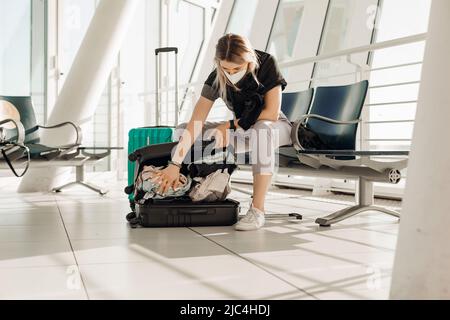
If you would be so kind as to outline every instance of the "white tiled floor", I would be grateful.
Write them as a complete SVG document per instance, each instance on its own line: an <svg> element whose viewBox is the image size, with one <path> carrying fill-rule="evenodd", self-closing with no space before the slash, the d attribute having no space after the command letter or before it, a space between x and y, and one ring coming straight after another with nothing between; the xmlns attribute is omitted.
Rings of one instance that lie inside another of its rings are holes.
<svg viewBox="0 0 450 320"><path fill-rule="evenodd" d="M122 192L125 182L101 181L109 185L111 191L105 198L78 187L59 194L18 194L14 191L18 181L7 178L1 178L0 190L0 299L384 299L388 297L398 226L398 220L375 212L365 213L337 224L330 228L322 228L313 223L316 217L325 215L351 204L352 197L339 195L322 198L311 197L311 192L273 188L268 198L266 208L269 218L264 229L255 232L239 233L228 227L149 229L129 229L124 217L129 211L128 200ZM251 196L234 191L230 197L241 201L243 214L248 207ZM299 212L305 217L302 221L272 215ZM393 201L382 201L382 205L398 209L401 203ZM238 185L247 190L251 186Z"/></svg>

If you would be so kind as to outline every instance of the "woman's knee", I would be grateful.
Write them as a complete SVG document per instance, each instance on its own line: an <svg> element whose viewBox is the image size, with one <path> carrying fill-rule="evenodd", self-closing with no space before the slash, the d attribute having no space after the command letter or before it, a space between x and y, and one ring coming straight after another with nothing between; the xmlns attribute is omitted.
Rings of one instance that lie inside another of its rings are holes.
<svg viewBox="0 0 450 320"><path fill-rule="evenodd" d="M256 122L250 130L252 130L250 137L251 141L253 141L252 146L256 143L259 145L263 145L267 146L272 144L274 137L274 125L273 127L274 122L272 121L265 120L261 120Z"/></svg>
<svg viewBox="0 0 450 320"><path fill-rule="evenodd" d="M273 124L275 123L274 121L266 120L259 120L253 125L253 129L257 131L265 130L270 131L274 130L273 129Z"/></svg>

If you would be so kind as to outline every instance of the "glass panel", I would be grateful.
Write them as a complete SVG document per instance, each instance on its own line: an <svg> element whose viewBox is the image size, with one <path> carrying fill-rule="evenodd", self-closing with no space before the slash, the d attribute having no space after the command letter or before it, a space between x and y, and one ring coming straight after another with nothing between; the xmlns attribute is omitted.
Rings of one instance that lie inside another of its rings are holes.
<svg viewBox="0 0 450 320"><path fill-rule="evenodd" d="M384 121L407 120L411 120L415 119L416 111L416 103L410 103L406 104L396 104L388 105L373 107L371 109L371 121Z"/></svg>
<svg viewBox="0 0 450 320"><path fill-rule="evenodd" d="M421 81L421 76L422 64L417 64L419 65L406 66L393 69L387 69L375 71L372 71L370 78L372 86L383 85L390 83L395 83L417 81Z"/></svg>
<svg viewBox="0 0 450 320"><path fill-rule="evenodd" d="M331 0L324 28L319 50L319 54L323 54L330 53L346 49L370 44L372 36L373 29L368 22L368 18L367 13L369 8L377 5L378 0ZM353 63L363 64L367 62L367 58L368 54L356 54L352 56L352 63L347 62L347 57L341 57L322 62L316 64L314 75L315 80L312 86L349 83L354 82L358 79L356 72L357 68ZM343 75L339 77L327 78L328 76Z"/></svg>
<svg viewBox="0 0 450 320"><path fill-rule="evenodd" d="M45 36L44 32L45 20L45 6L44 1L39 1L19 0L15 1L5 0L0 0L0 94L14 96L32 96L34 108L38 123L43 124L45 111Z"/></svg>
<svg viewBox="0 0 450 320"><path fill-rule="evenodd" d="M226 33L233 33L241 35L247 37L249 37L259 1L260 0L235 0L235 1Z"/></svg>
<svg viewBox="0 0 450 320"><path fill-rule="evenodd" d="M151 12L147 1L141 1L135 16L122 46L120 56L120 77L123 84L120 92L121 98L120 102L123 113L119 115L123 124L124 131L122 137L123 141L127 141L128 137L128 131L136 127L142 127L146 125L155 125L149 121L149 117L154 118L153 106L154 102L154 95L148 95L142 96L142 93L154 90L154 68L155 60L154 48L158 47L157 43L159 36L158 30L159 24L158 14L159 10L153 6Z"/></svg>
<svg viewBox="0 0 450 320"><path fill-rule="evenodd" d="M59 66L61 74L58 83L59 90L62 89L67 73L69 72L81 44L91 21L94 15L98 1L94 0L63 0L61 3L62 12L61 10L59 19L60 27L60 48ZM82 125L83 135L83 145L91 147L92 146L101 147L110 146L111 98L110 91L111 79L109 79L93 117L87 123ZM100 171L109 170L111 159L107 159L110 161L103 161L94 167L94 171Z"/></svg>
<svg viewBox="0 0 450 320"><path fill-rule="evenodd" d="M204 39L206 23L211 23L205 20L206 16L205 10L212 10L211 7L202 7L186 1L179 1L172 12L170 18L170 42L179 48L178 60L179 64L178 67L179 85L185 84L189 83L205 39ZM161 95L161 107L162 123L167 124L172 124L175 117L175 104L174 91L172 90ZM168 80L163 83L165 87L173 87L175 84L175 67L173 54L161 54L162 68L162 75ZM183 106L184 109L190 105L187 89L179 89L179 106L186 97L186 102Z"/></svg>
<svg viewBox="0 0 450 320"><path fill-rule="evenodd" d="M431 0L383 0L378 26L376 33L376 42L380 42L427 32ZM422 62L426 42L420 42L376 51L371 55L372 67L376 68L411 63ZM372 72L370 77L371 85L397 84L403 82L420 81L422 65L415 65L383 70ZM369 97L371 103L379 103L406 100L416 100L418 96L419 85L403 85L371 90ZM378 121L382 115L387 119L404 120L410 120L415 118L416 110L416 103L404 105L377 106L370 108L370 121ZM411 125L401 124L388 125L384 124L370 130L370 139L376 139L380 136L395 138L402 137L408 139L412 138ZM392 142L391 145L409 146L411 142ZM386 145L386 142L372 142L372 145L381 148Z"/></svg>
<svg viewBox="0 0 450 320"><path fill-rule="evenodd" d="M41 0L39 1L31 1L32 7L32 24L31 31L32 35L31 40L31 96L32 96L35 113L39 124L46 124L46 43L45 27L46 23L46 6L45 1Z"/></svg>
<svg viewBox="0 0 450 320"><path fill-rule="evenodd" d="M180 83L188 83L204 40L204 18L205 20L204 8L191 4L185 1L180 1L176 11L174 13L171 32L175 43L179 49L179 59L180 65L185 67L179 69L179 79ZM173 66L173 59L169 60ZM174 80L172 76L170 80Z"/></svg>
<svg viewBox="0 0 450 320"><path fill-rule="evenodd" d="M374 104L396 102L415 101L418 97L419 84L414 84L412 85L390 86L389 87L377 88L371 89L370 94L370 103Z"/></svg>
<svg viewBox="0 0 450 320"><path fill-rule="evenodd" d="M62 75L59 80L59 88L61 89L64 83L66 74L68 73L86 32L90 22L95 12L96 6L96 0L63 0L63 8L60 19L61 28L61 32L60 36L61 42L60 46L61 50L59 58L59 68Z"/></svg>
<svg viewBox="0 0 450 320"><path fill-rule="evenodd" d="M430 7L431 9L431 0L383 0L381 10L380 21L378 25L376 41L380 42L413 35L427 32L428 26Z"/></svg>
<svg viewBox="0 0 450 320"><path fill-rule="evenodd" d="M188 1L176 1L164 2L169 4L169 24L167 20L167 6L159 7L160 1L141 1L137 10L136 14L124 40L120 55L120 107L116 116L120 123L119 128L111 129L112 141L123 141L122 146L128 139L128 133L132 128L155 125L155 48L165 46L168 39L168 46L175 46L179 48L178 65L179 85L189 82L204 41L204 21L209 28L211 20L205 21L205 16L209 17L204 10L212 10L211 14L217 10L210 6L215 5L217 1L209 1L210 7L206 1L201 2L205 9ZM174 86L174 60L173 53L167 54L161 54L162 80L161 87ZM173 90L168 93L161 93L161 105L162 109L161 124L173 125L174 113L174 94ZM180 121L184 121L190 114L192 105L190 95L185 96L185 92L180 88L179 97L180 102L185 98L184 112L180 115ZM127 158L124 150L118 164L119 173L126 171ZM111 99L115 98L116 94L112 92ZM170 28L168 37L166 26ZM117 112L113 107L112 111L113 115Z"/></svg>
<svg viewBox="0 0 450 320"><path fill-rule="evenodd" d="M299 31L300 31L300 27L304 9L304 0L282 0L279 6L272 31L270 37L267 51L276 56L279 61L288 60L294 58L294 49Z"/></svg>
<svg viewBox="0 0 450 320"><path fill-rule="evenodd" d="M413 123L386 123L382 124L370 124L370 139L411 139L412 135L413 127Z"/></svg>
<svg viewBox="0 0 450 320"><path fill-rule="evenodd" d="M0 94L14 96L12 95L26 96L30 95L30 83L31 65L30 61L31 43L31 5L29 0L0 0Z"/></svg>

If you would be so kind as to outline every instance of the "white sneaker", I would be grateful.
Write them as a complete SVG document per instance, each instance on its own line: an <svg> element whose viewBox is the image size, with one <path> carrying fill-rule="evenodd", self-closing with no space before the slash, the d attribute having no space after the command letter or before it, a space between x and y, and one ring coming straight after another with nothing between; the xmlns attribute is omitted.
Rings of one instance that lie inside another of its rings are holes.
<svg viewBox="0 0 450 320"><path fill-rule="evenodd" d="M235 229L239 231L251 231L260 229L265 223L265 217L264 212L258 209L253 207L253 203L249 209L246 215L240 219L238 223L235 225Z"/></svg>

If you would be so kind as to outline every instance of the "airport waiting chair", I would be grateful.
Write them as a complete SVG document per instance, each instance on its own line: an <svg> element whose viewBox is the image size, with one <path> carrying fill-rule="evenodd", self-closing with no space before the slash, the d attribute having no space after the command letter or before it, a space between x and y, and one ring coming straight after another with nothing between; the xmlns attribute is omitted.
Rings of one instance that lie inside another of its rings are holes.
<svg viewBox="0 0 450 320"><path fill-rule="evenodd" d="M293 146L280 148L280 171L289 174L296 174L316 177L339 178L357 181L357 204L316 220L319 225L326 227L365 211L379 211L397 217L401 217L398 212L381 207L374 206L373 182L397 184L401 181L401 171L407 167L409 151L382 151L356 150L357 131L368 90L368 80L350 85L342 86L320 87L316 88L313 102L307 114L304 115L294 122L292 133ZM299 134L301 126L314 133L326 144L327 149L308 149L302 146L302 138ZM397 160L387 160L386 157L404 157Z"/></svg>
<svg viewBox="0 0 450 320"><path fill-rule="evenodd" d="M379 182L397 184L401 181L401 170L407 167L408 151L378 151L356 150L357 131L368 90L368 80L353 84L342 86L319 87L312 91L283 94L282 110L293 124L292 135L293 146L281 146L278 151L279 168L276 174L345 179L358 181L356 193L357 204L316 220L319 225L327 227L362 212L369 211L379 211L396 217L400 217L399 213L382 207L374 206L373 182ZM309 149L302 146L303 138L299 133L302 126L326 144L327 149ZM387 156L392 157L402 156L407 158L391 161L386 161ZM310 107L311 99L306 99L310 93L313 100Z"/></svg>
<svg viewBox="0 0 450 320"><path fill-rule="evenodd" d="M12 114L22 123L24 129L23 144L28 149L31 160L30 168L59 167L76 167L76 177L75 181L56 188L52 191L58 192L67 187L78 184L97 192L102 195L108 191L84 181L84 167L88 164L92 165L110 155L111 150L117 150L122 148L101 147L97 148L82 147L82 132L80 127L72 122L66 122L48 127L39 125L36 120L35 112L33 107L32 98L28 96L19 97L7 96L0 96L0 102L7 110L4 112ZM75 132L75 139L70 144L57 146L48 146L40 143L40 133L43 129L48 130L54 130L65 126L72 127ZM5 139L16 139L17 135L17 131L12 129L4 129ZM86 150L102 150L105 152L99 153L90 153Z"/></svg>
<svg viewBox="0 0 450 320"><path fill-rule="evenodd" d="M66 160L75 157L77 148L81 145L82 137L81 128L72 122L65 122L54 126L48 127L38 125L35 114L31 97L27 96L20 97L4 96L0 96L0 101L6 101L9 105L10 108L15 108L20 116L20 121L23 125L25 130L25 137L24 144L30 149L30 155L32 159L42 159L53 160L62 157ZM50 130L60 128L64 126L70 126L76 131L76 139L70 145L54 146L47 146L40 143L40 133L42 129ZM6 130L7 139L13 137L15 134L15 130Z"/></svg>

